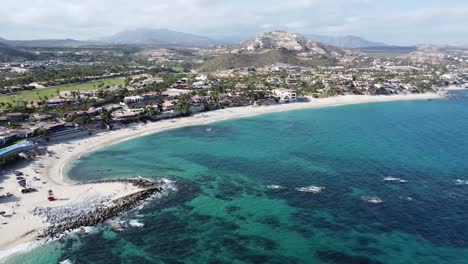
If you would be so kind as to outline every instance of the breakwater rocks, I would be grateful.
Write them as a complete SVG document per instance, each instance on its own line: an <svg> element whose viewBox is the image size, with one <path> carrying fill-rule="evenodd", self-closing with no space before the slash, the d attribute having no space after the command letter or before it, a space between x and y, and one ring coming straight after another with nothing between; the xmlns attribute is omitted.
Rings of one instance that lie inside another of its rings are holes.
<svg viewBox="0 0 468 264"><path fill-rule="evenodd" d="M161 186L165 184L165 180L157 180L140 177L136 177L136 178L113 179L102 180L98 180L82 183L79 184L88 184L107 183L128 183L141 188L150 188L157 186Z"/></svg>
<svg viewBox="0 0 468 264"><path fill-rule="evenodd" d="M38 238L54 237L71 230L86 226L91 226L103 223L108 220L119 215L119 214L135 207L139 205L154 194L162 192L164 185L164 181L158 181L142 178L133 178L129 179L102 180L85 183L83 184L117 182L133 184L135 186L144 189L137 192L112 201L108 198L106 202L102 202L107 199L101 199L95 203L87 204L87 206L75 206L64 208L54 212L43 209L39 209L36 213L45 217L47 222L51 224L48 228L39 233ZM63 210L71 210L76 212L72 214L64 212ZM74 209L82 208L78 210Z"/></svg>

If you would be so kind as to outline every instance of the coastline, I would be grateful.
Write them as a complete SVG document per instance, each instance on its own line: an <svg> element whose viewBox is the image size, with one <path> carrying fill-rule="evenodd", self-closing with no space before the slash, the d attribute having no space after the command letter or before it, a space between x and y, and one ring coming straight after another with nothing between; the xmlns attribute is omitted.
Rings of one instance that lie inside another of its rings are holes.
<svg viewBox="0 0 468 264"><path fill-rule="evenodd" d="M441 88L445 91L455 91L464 90L468 90L468 86L464 87L466 86L461 87L463 86L454 85L451 85Z"/></svg>
<svg viewBox="0 0 468 264"><path fill-rule="evenodd" d="M168 119L146 124L140 124L117 130L107 131L84 138L70 139L69 143L79 144L84 143L80 148L74 149L70 154L65 151L65 146L54 148L55 144L49 147L52 151L68 154L61 157L61 162L53 162L47 171L51 175L58 171L58 175L52 176L52 179L60 178L59 182L73 182L65 177L63 171L65 164L74 160L83 154L90 153L102 148L128 140L169 130L189 126L202 125L226 120L250 117L265 114L315 108L332 107L357 104L400 101L439 99L444 98L442 95L434 93L427 93L425 94L397 95L385 96L350 95L318 99L314 99L310 102L285 104L266 106L249 106L223 109L207 112L203 112L192 116L172 119Z"/></svg>
<svg viewBox="0 0 468 264"><path fill-rule="evenodd" d="M0 204L0 211L15 206L20 203L19 207L15 208L16 213L9 221L8 225L2 225L0 231L12 230L7 237L0 237L0 256L7 257L3 253L25 243L31 242L35 240L34 231L48 227L39 216L34 216L29 212L37 207L52 205L45 198L45 191L52 188L58 197L67 197L61 201L54 202L53 206L71 205L76 201L91 196L109 196L113 200L142 190L122 183L106 183L77 185L63 174L65 166L82 155L95 151L101 148L135 138L182 127L207 124L220 121L248 117L263 114L296 110L358 104L412 100L425 100L443 98L440 94L432 93L428 94L396 95L390 96L367 96L351 95L320 99L314 99L310 102L265 106L252 106L223 109L215 111L205 112L188 117L164 120L144 125L140 124L114 131L108 131L82 138L77 138L62 142L52 143L47 146L49 151L56 154L40 156L33 162L21 165L17 168L26 174L33 175L39 175L47 184L38 183L41 188L40 192L22 195L15 194L20 199ZM6 172L6 178L0 178L3 186L17 186L12 168Z"/></svg>

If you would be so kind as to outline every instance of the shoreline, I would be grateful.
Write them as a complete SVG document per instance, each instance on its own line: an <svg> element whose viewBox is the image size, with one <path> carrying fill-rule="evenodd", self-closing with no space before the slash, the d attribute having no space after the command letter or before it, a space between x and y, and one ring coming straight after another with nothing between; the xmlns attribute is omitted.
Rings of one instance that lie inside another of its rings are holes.
<svg viewBox="0 0 468 264"><path fill-rule="evenodd" d="M359 104L400 101L439 99L444 95L433 93L419 94L382 96L356 95L351 95L319 99L313 99L309 102L285 104L268 106L251 106L223 109L200 113L192 116L158 121L146 124L139 124L113 131L107 131L89 136L67 140L62 142L52 142L47 145L47 150L53 155L43 155L31 162L25 162L15 168L7 170L5 178L0 178L2 186L13 187L17 188L16 178L13 174L13 170L17 169L29 175L39 175L42 181L46 180L46 184L37 183L42 190L38 192L25 195L5 189L15 194L18 199L7 202L0 202L0 211L5 211L11 207L21 203L13 217L7 225L1 225L0 229L2 233L7 230L11 231L9 237L0 237L0 256L7 257L5 253L24 244L35 241L32 231L38 231L48 227L47 223L41 222L42 219L31 214L33 208L52 205L43 198L47 189L53 189L59 197L67 197L62 201L54 202L53 206L69 206L78 200L91 196L109 196L113 200L142 191L136 187L132 188L126 184L118 183L99 183L79 185L74 181L66 177L66 166L83 155L87 155L100 149L132 139L182 127L201 125L228 120L250 117L258 115L289 111ZM13 251L17 253L23 250Z"/></svg>
<svg viewBox="0 0 468 264"><path fill-rule="evenodd" d="M147 124L135 124L128 127L117 130L113 130L91 135L91 137L71 139L70 142L81 143L80 142L94 146L90 148L85 147L81 148L71 155L66 156L61 163L61 167L58 169L61 181L72 181L63 174L64 165L85 154L88 154L103 148L129 140L162 132L168 130L191 126L201 125L235 119L252 117L259 115L299 110L360 104L386 102L440 99L444 98L444 95L433 93L426 93L424 94L396 95L384 96L350 95L318 99L314 99L310 102L293 103L268 106L249 106L221 109L213 111L199 113L192 116L161 120L156 122L152 122ZM57 172L56 166L54 166Z"/></svg>

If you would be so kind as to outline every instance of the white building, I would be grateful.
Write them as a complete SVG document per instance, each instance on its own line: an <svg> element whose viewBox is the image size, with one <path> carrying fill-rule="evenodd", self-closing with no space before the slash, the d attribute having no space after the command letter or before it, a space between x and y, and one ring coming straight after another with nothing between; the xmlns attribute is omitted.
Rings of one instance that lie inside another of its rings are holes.
<svg viewBox="0 0 468 264"><path fill-rule="evenodd" d="M211 85L203 81L200 81L192 83L192 88L195 89L210 89L211 87Z"/></svg>
<svg viewBox="0 0 468 264"><path fill-rule="evenodd" d="M198 81L206 82L208 79L207 75L197 75L199 76L195 77L195 80Z"/></svg>
<svg viewBox="0 0 468 264"><path fill-rule="evenodd" d="M46 101L46 104L48 107L61 106L66 104L66 100L64 99L51 99Z"/></svg>
<svg viewBox="0 0 468 264"><path fill-rule="evenodd" d="M279 98L279 103L283 103L296 102L297 98L296 92L294 90L288 89L276 89L274 90L273 91L274 95Z"/></svg>
<svg viewBox="0 0 468 264"><path fill-rule="evenodd" d="M144 101L145 98L141 96L129 96L124 98L124 102L126 105L140 102Z"/></svg>

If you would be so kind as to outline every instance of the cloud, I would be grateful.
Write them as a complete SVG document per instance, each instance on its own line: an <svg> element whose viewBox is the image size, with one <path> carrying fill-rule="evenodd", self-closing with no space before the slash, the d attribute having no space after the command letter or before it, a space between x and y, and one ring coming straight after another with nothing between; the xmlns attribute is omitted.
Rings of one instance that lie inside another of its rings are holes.
<svg viewBox="0 0 468 264"><path fill-rule="evenodd" d="M364 0L245 0L131 0L2 0L2 7L0 11L0 36L13 39L54 38L72 37L82 39L90 39L110 35L122 30L145 27L156 28L165 28L205 35L213 37L234 35L251 36L267 30L282 29L303 33L326 34L356 34L376 40L400 44L427 42L468 43L468 5L461 0L445 0L443 4L438 1L429 0L424 2L400 0L382 0L378 1Z"/></svg>
<svg viewBox="0 0 468 264"><path fill-rule="evenodd" d="M285 25L286 28L295 29L301 29L305 28L307 24L303 21L294 21L290 22L286 24Z"/></svg>

